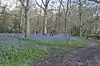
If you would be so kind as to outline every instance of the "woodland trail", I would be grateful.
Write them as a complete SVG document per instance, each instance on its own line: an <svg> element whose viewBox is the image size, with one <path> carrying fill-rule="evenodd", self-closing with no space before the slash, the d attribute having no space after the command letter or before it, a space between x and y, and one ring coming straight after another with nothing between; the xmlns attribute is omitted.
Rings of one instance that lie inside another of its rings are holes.
<svg viewBox="0 0 100 66"><path fill-rule="evenodd" d="M73 51L69 52L60 53L60 54L50 57L47 58L43 60L39 61L36 62L31 64L30 66L100 66L100 41L98 40L89 40L89 46L85 47L77 48L76 50L74 49Z"/></svg>

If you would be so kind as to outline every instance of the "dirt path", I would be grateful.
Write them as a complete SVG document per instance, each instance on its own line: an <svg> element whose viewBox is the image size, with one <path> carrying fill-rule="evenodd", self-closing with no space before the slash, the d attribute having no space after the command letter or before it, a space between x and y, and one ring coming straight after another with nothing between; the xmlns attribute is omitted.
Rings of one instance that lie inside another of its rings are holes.
<svg viewBox="0 0 100 66"><path fill-rule="evenodd" d="M90 45L89 46L81 48L78 48L78 49L71 52L63 53L62 53L58 55L56 55L52 57L48 57L48 58L44 60L38 61L30 65L31 66L100 66L100 44L99 46L100 41L96 40L97 41L93 40L90 40L89 44L90 42Z"/></svg>

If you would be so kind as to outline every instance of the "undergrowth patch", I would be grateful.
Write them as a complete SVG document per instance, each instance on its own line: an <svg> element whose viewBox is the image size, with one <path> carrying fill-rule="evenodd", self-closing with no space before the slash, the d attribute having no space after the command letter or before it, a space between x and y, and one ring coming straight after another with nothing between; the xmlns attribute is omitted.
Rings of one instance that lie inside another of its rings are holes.
<svg viewBox="0 0 100 66"><path fill-rule="evenodd" d="M0 44L0 66L29 66L27 65L34 61L42 59L46 57L52 53L52 54L57 53L58 53L70 50L70 48L79 47L86 46L88 45L88 41L86 40L76 41L72 41L58 42L41 41L34 41L29 39L23 39L21 40L20 38L21 44L19 41L19 44L14 44L12 43L8 44L4 42ZM27 41L25 42L23 42L23 40Z"/></svg>

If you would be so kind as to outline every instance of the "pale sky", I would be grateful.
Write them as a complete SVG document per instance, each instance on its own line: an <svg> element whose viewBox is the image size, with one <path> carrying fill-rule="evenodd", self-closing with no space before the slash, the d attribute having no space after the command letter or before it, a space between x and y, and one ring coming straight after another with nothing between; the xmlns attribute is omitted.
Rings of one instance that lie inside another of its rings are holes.
<svg viewBox="0 0 100 66"><path fill-rule="evenodd" d="M10 8L11 11L16 5L16 0L1 0L1 4L2 3L1 5L5 5L9 6L7 7ZM36 0L39 2L37 3L41 3L41 1L40 0ZM57 2L59 0L53 0L56 1ZM57 5L57 4L56 3L56 5ZM52 1L52 0L51 0L51 1Z"/></svg>
<svg viewBox="0 0 100 66"><path fill-rule="evenodd" d="M13 9L15 6L14 0L1 0L2 5L1 3L2 7L3 5L7 5L9 7L7 8Z"/></svg>
<svg viewBox="0 0 100 66"><path fill-rule="evenodd" d="M16 6L16 0L1 0L2 5L7 5L9 9L10 8L11 11ZM38 3L41 3L41 0L37 0L38 1ZM59 0L53 0L54 1L58 2ZM66 0L63 0L63 1L66 1ZM75 0L72 0L72 1L75 1ZM57 6L57 3L55 7ZM52 0L51 1L52 1ZM58 3L59 4L59 3ZM53 6L54 7L54 6Z"/></svg>

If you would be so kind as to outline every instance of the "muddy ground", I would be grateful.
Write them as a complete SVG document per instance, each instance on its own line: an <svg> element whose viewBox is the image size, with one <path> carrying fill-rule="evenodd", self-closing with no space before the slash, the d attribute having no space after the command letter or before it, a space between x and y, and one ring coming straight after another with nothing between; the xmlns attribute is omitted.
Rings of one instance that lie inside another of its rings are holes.
<svg viewBox="0 0 100 66"><path fill-rule="evenodd" d="M57 55L50 57L47 58L43 60L35 62L34 62L29 66L100 66L100 44L99 46L100 42L100 41L94 40L90 40L89 45L90 46L78 48L77 49L70 52L67 52L61 53Z"/></svg>

